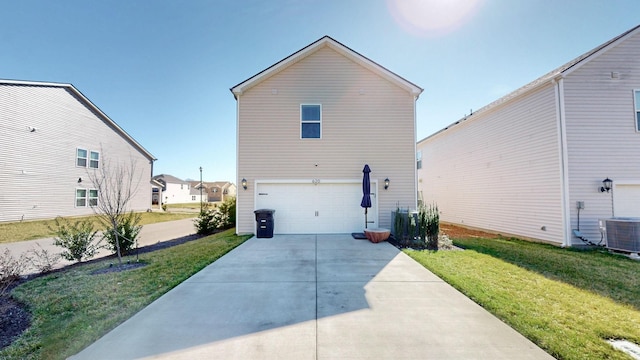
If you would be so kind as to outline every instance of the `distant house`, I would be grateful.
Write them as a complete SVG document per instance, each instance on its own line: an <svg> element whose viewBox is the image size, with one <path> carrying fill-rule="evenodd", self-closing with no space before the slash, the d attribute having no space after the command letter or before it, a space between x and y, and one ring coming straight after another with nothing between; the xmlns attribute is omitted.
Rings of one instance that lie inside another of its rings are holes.
<svg viewBox="0 0 640 360"><path fill-rule="evenodd" d="M161 174L153 177L153 180L163 184L162 193L162 198L161 200L162 204L171 204L200 202L200 193L191 187L190 183L168 174Z"/></svg>
<svg viewBox="0 0 640 360"><path fill-rule="evenodd" d="M368 210L368 227L389 227L392 210L397 206L416 208L415 129L415 103L421 93L421 88L329 37L325 36L230 89L237 102L237 184L241 184L237 196L237 233L255 233L254 210L264 208L276 209L274 233L340 233L361 232L365 227L364 211L361 207L363 169L366 163L370 166L372 208ZM384 179L389 179L390 186L384 187Z"/></svg>
<svg viewBox="0 0 640 360"><path fill-rule="evenodd" d="M151 154L71 84L5 80L0 80L0 221L9 221L51 218L58 216L76 216L94 214L92 207L96 205L99 197L98 192L89 177L110 164L121 163L135 163L134 182L139 185L130 205L131 210L145 210L151 207L152 194L150 180L155 157Z"/></svg>
<svg viewBox="0 0 640 360"><path fill-rule="evenodd" d="M227 198L236 196L236 187L233 183L226 181L218 181L216 182L203 182L203 194L204 201L213 202L224 202ZM190 181L190 184L193 189L200 190L200 181Z"/></svg>
<svg viewBox="0 0 640 360"><path fill-rule="evenodd" d="M569 246L584 243L577 235L596 244L602 239L597 219L613 217L640 217L640 27L636 27L558 68L419 142L418 150L421 155L421 168L418 172L418 184L426 203L436 202L442 212L441 219L448 222ZM604 190L604 179L613 179L612 191Z"/></svg>

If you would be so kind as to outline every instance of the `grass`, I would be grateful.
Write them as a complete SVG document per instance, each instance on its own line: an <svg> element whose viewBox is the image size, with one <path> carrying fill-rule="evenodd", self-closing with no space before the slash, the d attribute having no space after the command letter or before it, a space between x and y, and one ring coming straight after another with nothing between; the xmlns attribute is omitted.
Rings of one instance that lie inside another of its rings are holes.
<svg viewBox="0 0 640 360"><path fill-rule="evenodd" d="M95 270L107 267L110 260L76 266L63 271L29 281L14 289L12 293L17 300L27 305L32 315L32 326L10 346L0 352L0 359L64 359L79 352L153 301L186 279L248 239L250 236L234 236L234 228L226 231L170 248L140 255L140 259L148 265L137 269L97 275L90 274Z"/></svg>
<svg viewBox="0 0 640 360"><path fill-rule="evenodd" d="M553 246L510 239L454 238L454 244L464 247L467 251L406 251L410 256L558 359L631 359L625 354L615 350L604 340L611 339L625 339L640 345L640 262L597 250L585 251L558 248Z"/></svg>
<svg viewBox="0 0 640 360"><path fill-rule="evenodd" d="M38 220L34 221L26 221L20 222L0 223L0 244L5 243L24 241L54 236L53 232L48 228L55 225L54 220ZM196 214L161 212L141 212L141 225L145 225L155 223L196 217ZM101 226L96 216L90 216L84 218L92 218L96 228L102 227ZM80 217L70 218L71 219L80 219Z"/></svg>

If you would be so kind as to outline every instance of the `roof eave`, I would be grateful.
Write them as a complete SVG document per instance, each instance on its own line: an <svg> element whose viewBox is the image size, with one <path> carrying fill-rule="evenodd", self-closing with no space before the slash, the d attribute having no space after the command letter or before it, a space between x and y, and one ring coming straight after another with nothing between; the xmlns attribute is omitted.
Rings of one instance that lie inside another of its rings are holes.
<svg viewBox="0 0 640 360"><path fill-rule="evenodd" d="M423 91L422 88L387 69L343 44L328 36L325 36L310 44L242 82L230 88L236 100L248 89L252 87L276 73L311 54L323 46L327 46L355 62L374 72L380 76L405 89L417 99Z"/></svg>

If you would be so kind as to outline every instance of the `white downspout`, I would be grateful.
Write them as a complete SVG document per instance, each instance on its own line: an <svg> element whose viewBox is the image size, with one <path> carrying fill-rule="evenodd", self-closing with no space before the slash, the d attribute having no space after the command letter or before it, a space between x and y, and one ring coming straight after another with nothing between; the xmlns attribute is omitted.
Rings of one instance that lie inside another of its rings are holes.
<svg viewBox="0 0 640 360"><path fill-rule="evenodd" d="M240 113L239 115L240 107L240 95L235 93L236 97L236 189L237 187L236 194L236 212L235 216L236 220L236 225L235 234L239 236L239 229L240 225L239 220L240 219L239 214L239 210L241 206L237 201L239 197L239 193L240 193L238 185L240 185L239 178L239 127Z"/></svg>
<svg viewBox="0 0 640 360"><path fill-rule="evenodd" d="M418 97L414 95L413 105L414 107L413 111L414 115L414 137L413 141L414 147L414 154L413 158L414 158L413 164L414 174L414 204L413 208L416 209L418 208L418 175L416 159L417 153L417 117L416 104Z"/></svg>
<svg viewBox="0 0 640 360"><path fill-rule="evenodd" d="M570 210L571 211L569 195L568 159L565 116L563 78L552 80L556 84L555 89L557 103L557 107L556 111L560 157L561 191L561 209L563 221L563 236L562 247L570 247L572 244L572 231Z"/></svg>

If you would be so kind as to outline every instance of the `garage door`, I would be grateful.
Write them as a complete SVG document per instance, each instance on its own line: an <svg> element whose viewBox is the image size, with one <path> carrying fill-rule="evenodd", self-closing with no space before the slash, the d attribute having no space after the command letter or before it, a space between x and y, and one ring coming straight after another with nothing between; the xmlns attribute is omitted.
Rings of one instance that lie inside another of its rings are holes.
<svg viewBox="0 0 640 360"><path fill-rule="evenodd" d="M616 184L613 192L614 200L614 213L616 217L640 217L640 184Z"/></svg>
<svg viewBox="0 0 640 360"><path fill-rule="evenodd" d="M361 182L341 183L323 183L313 184L307 183L257 183L256 209L275 209L274 220L274 234L302 234L362 232L365 226L364 209L359 206L362 198ZM372 192L372 203L373 207L368 210L369 227L377 227L377 201L375 196Z"/></svg>

